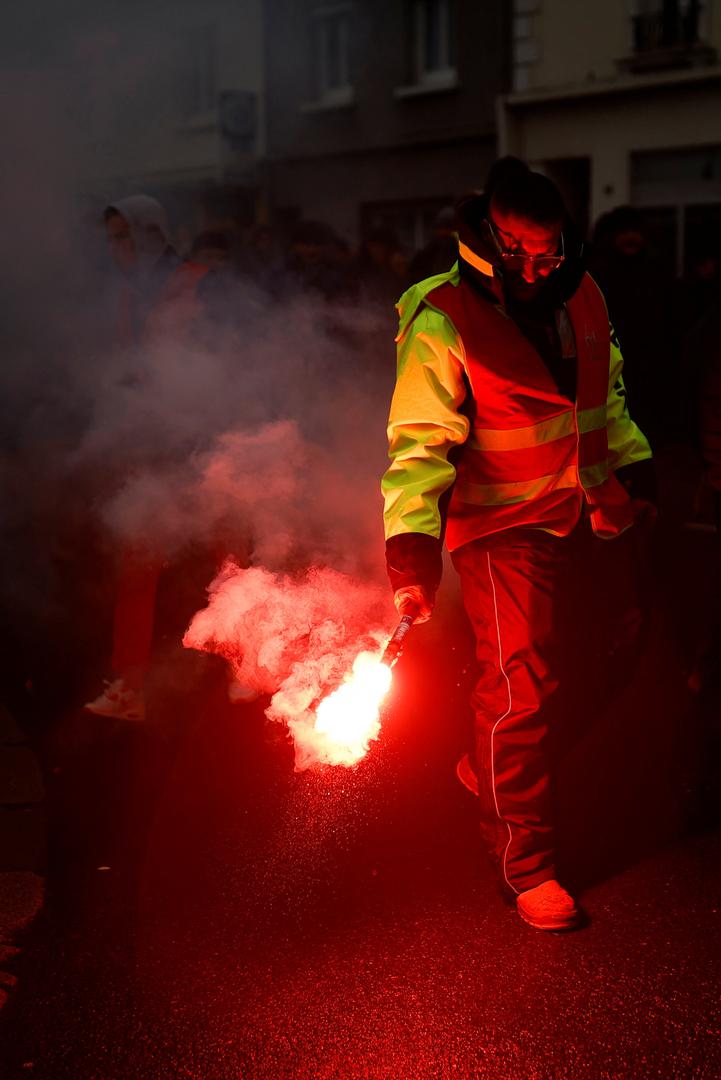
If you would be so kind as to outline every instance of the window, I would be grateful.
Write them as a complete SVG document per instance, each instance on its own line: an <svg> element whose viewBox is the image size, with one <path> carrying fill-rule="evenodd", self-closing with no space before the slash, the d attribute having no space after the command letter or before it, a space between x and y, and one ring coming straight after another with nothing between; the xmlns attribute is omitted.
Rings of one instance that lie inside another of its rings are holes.
<svg viewBox="0 0 721 1080"><path fill-rule="evenodd" d="M716 63L716 51L708 42L708 4L701 0L632 0L631 9L632 47L630 55L618 61L620 69L641 74L675 68L686 68L704 66Z"/></svg>
<svg viewBox="0 0 721 1080"><path fill-rule="evenodd" d="M452 0L413 0L412 11L412 22L414 81L420 84L445 84L455 81L455 39Z"/></svg>
<svg viewBox="0 0 721 1080"><path fill-rule="evenodd" d="M639 152L631 154L631 195L633 204L643 210L648 221L653 225L658 249L678 275L683 274L698 252L721 227L721 145L687 149Z"/></svg>
<svg viewBox="0 0 721 1080"><path fill-rule="evenodd" d="M693 45L699 42L702 0L636 0L632 7L633 37L633 46L636 53Z"/></svg>
<svg viewBox="0 0 721 1080"><path fill-rule="evenodd" d="M180 108L183 115L187 118L207 114L215 110L217 94L216 75L216 42L215 27L207 25L186 30L180 40L178 73Z"/></svg>
<svg viewBox="0 0 721 1080"><path fill-rule="evenodd" d="M321 104L338 105L349 104L353 98L350 61L351 19L352 10L350 4L342 3L317 8L313 13L311 26L314 82L314 98Z"/></svg>

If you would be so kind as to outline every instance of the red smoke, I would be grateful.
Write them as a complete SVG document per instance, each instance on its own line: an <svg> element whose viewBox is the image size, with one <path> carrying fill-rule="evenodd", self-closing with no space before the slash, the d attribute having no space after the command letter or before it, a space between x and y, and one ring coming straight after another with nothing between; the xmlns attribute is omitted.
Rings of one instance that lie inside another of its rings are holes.
<svg viewBox="0 0 721 1080"><path fill-rule="evenodd" d="M388 601L386 590L375 584L366 584L330 568L313 568L298 576L274 574L260 567L242 568L230 559L210 587L208 606L195 615L184 637L184 646L219 654L231 663L238 681L273 697L265 714L271 719L285 722L294 739L297 770L319 762L352 763L329 750L327 738L315 730L315 710L320 700L342 683L362 649L379 652L387 637Z"/></svg>

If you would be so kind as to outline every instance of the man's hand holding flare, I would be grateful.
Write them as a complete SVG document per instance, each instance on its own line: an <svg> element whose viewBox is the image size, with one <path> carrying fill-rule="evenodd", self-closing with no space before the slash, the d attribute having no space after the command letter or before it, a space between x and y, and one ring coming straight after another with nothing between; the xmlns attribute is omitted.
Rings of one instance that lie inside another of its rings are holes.
<svg viewBox="0 0 721 1080"><path fill-rule="evenodd" d="M420 585L407 585L396 590L394 594L394 601L397 612L401 617L405 615L413 615L417 624L427 622L432 614L433 603Z"/></svg>

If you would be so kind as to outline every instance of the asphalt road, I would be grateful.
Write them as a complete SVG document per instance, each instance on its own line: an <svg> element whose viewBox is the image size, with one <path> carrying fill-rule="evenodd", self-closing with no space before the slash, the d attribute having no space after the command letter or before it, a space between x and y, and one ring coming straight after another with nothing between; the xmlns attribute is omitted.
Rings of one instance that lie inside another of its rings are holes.
<svg viewBox="0 0 721 1080"><path fill-rule="evenodd" d="M295 774L282 730L263 719L262 704L231 708L224 701L222 676L212 663L199 674L188 657L169 660L146 726L131 727L73 713L60 718L45 751L52 831L48 904L14 970L19 982L0 1019L2 1076L57 1078L377 1078L716 1077L721 1075L721 831L718 810L718 739L713 717L689 699L669 623L661 617L629 690L601 716L589 721L558 767L564 879L578 889L589 919L584 929L564 936L534 932L502 901L479 849L473 800L452 773L465 736L469 642L449 630L455 615L452 598L430 626L418 631L399 666L380 741L358 768Z"/></svg>

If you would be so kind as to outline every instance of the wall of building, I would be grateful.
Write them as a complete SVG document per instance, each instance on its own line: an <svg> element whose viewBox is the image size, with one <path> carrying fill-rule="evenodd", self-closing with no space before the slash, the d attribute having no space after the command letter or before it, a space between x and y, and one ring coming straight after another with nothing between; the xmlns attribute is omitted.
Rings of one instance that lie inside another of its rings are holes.
<svg viewBox="0 0 721 1080"><path fill-rule="evenodd" d="M118 19L105 17L99 37L89 51L86 79L89 94L99 88L91 115L92 146L89 155L89 178L95 182L119 178L132 187L140 183L193 183L199 180L222 181L227 169L247 170L265 151L262 105L263 70L261 0L206 0L202 5L193 0L150 0L141 6L118 5ZM233 150L221 131L219 99L222 92L243 92L254 95L257 110L254 137L244 145L241 163L235 164Z"/></svg>
<svg viewBox="0 0 721 1080"><path fill-rule="evenodd" d="M460 0L455 4L456 30L455 78L443 86L423 86L414 81L409 41L411 4L373 0L352 4L350 65L352 92L340 105L318 100L313 77L312 18L319 5L311 0L268 0L266 7L266 59L268 94L268 154L270 197L276 209L295 208L302 217L322 217L352 241L356 239L363 205L388 200L442 199L481 184L495 153L495 97L508 82L508 7L500 0L479 5L473 0Z"/></svg>
<svg viewBox="0 0 721 1080"><path fill-rule="evenodd" d="M327 221L348 243L356 243L362 220L372 220L375 207L380 217L388 221L403 218L403 207L429 207L429 222L434 217L432 210L453 203L461 194L480 187L496 154L495 137L423 147L391 148L375 154L367 152L296 160L292 167L278 164L271 172L271 189L274 206L301 218ZM416 234L401 237L407 245L417 246L426 239ZM391 204L397 204L396 215Z"/></svg>
<svg viewBox="0 0 721 1080"><path fill-rule="evenodd" d="M560 88L615 80L619 75L619 63L631 56L633 45L632 13L638 5L629 0L585 0L581 3L570 3L566 0L513 0L514 88L519 91ZM707 43L721 52L721 0L707 0L702 5L700 20L701 35Z"/></svg>
<svg viewBox="0 0 721 1080"><path fill-rule="evenodd" d="M668 148L680 149L715 144L721 141L718 119L721 114L721 74L721 70L689 77L685 82L660 83L653 81L635 85L632 92L561 98L514 112L510 108L507 149L539 164L549 160L588 157L591 163L591 221L617 204L628 202L631 196L631 153Z"/></svg>
<svg viewBox="0 0 721 1080"><path fill-rule="evenodd" d="M627 52L630 46L630 32L629 5L627 0L586 0L582 3L569 3L562 0L513 0L514 14L513 24L515 89L523 91L612 78L617 72L615 60Z"/></svg>
<svg viewBox="0 0 721 1080"><path fill-rule="evenodd" d="M143 2L74 0L66 5L15 5L12 17L3 21L0 49L4 72L17 79L18 99L26 100L37 140L56 145L57 177L73 196L86 200L89 214L111 199L144 190L166 201L174 223L184 220L190 233L221 216L226 222L253 214L262 157L265 151L263 97L262 0L147 0ZM218 109L222 92L231 93L223 116ZM218 207L209 220L203 208L214 200ZM222 132L229 122L235 137Z"/></svg>
<svg viewBox="0 0 721 1080"><path fill-rule="evenodd" d="M503 84L507 67L506 20L501 2L480 4L464 2L456 4L457 81L446 89L435 91L415 85L409 70L407 4L370 0L352 5L351 75L354 99L347 106L329 107L314 100L310 24L316 3L311 0L267 0L266 33L268 85L268 156L291 158L402 144L418 144L439 133L464 136L493 130L495 94Z"/></svg>

